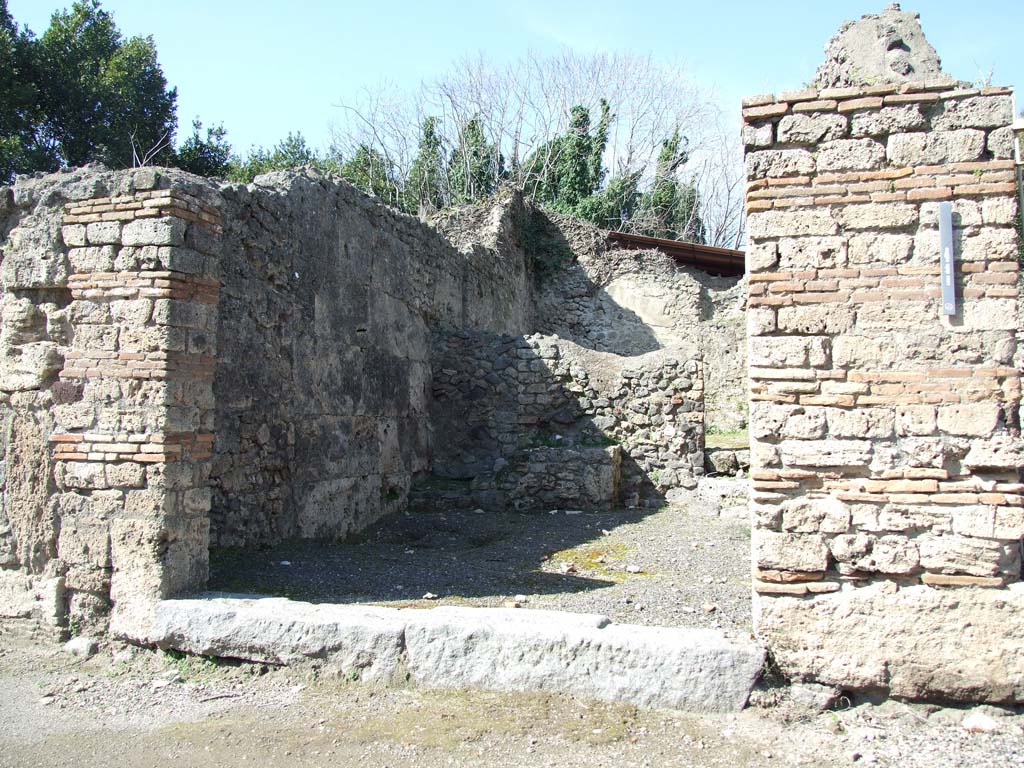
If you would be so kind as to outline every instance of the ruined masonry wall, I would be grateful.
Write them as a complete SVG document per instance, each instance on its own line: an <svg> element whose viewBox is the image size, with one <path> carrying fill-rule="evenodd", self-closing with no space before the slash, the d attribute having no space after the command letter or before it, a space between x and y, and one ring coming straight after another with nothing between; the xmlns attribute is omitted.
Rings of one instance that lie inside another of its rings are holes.
<svg viewBox="0 0 1024 768"><path fill-rule="evenodd" d="M442 482L427 490L451 503L471 503L486 508L573 508L623 503L634 507L644 499L654 500L670 489L694 486L703 465L703 379L700 361L681 356L678 350L657 351L629 358L590 350L554 336L531 335L525 338L482 333L455 332L435 334L432 417L437 432L446 436L436 444L433 472Z"/></svg>
<svg viewBox="0 0 1024 768"><path fill-rule="evenodd" d="M748 306L756 626L782 670L792 677L904 696L1024 702L1024 594L1020 580L1024 509L1020 423L1020 288L1016 190L1012 158L1012 98L1009 89L903 85L801 91L747 100L743 112L747 175L749 301ZM938 202L952 201L959 314L940 318Z"/></svg>
<svg viewBox="0 0 1024 768"><path fill-rule="evenodd" d="M216 378L216 442L211 484L213 490L212 541L219 545L267 544L289 537L340 538L404 507L413 475L429 469L433 443L429 407L431 385L430 328L469 328L523 334L531 314L525 259L520 252L459 251L433 230L362 195L352 187L318 175L283 173L262 177L256 185L224 188L223 262Z"/></svg>
<svg viewBox="0 0 1024 768"><path fill-rule="evenodd" d="M62 191L27 185L12 202L25 210L4 260L2 359L5 481L1 540L7 552L1 573L4 613L60 621L85 629L109 609L111 598L128 605L204 585L206 579L209 491L205 488L213 440L212 382L216 341L218 212L210 192L187 184L169 190L154 171L143 170L132 174L97 174L83 183L66 182ZM78 198L61 204L62 194Z"/></svg>

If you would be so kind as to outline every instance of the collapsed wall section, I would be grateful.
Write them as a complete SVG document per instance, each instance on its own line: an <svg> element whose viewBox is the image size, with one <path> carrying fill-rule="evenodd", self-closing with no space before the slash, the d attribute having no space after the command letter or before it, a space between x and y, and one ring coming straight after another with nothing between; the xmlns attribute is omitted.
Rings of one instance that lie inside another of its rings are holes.
<svg viewBox="0 0 1024 768"><path fill-rule="evenodd" d="M1020 582L1024 508L1020 422L1020 291L1017 193L1012 158L1012 98L1009 89L903 84L801 91L747 100L743 114L748 182L748 315L753 489L755 614L757 629L783 671L791 677L912 697L1024 702L1024 591ZM939 202L951 202L957 312L941 314Z"/></svg>
<svg viewBox="0 0 1024 768"><path fill-rule="evenodd" d="M600 230L557 215L553 221L563 226L575 259L547 279L538 292L535 331L556 335L592 350L626 356L638 356L656 350L691 350L702 358L705 381L705 412L709 430L721 432L741 430L747 426L746 381L746 347L744 312L745 284L742 278L714 276L676 262L670 255L654 250L630 250L608 246Z"/></svg>

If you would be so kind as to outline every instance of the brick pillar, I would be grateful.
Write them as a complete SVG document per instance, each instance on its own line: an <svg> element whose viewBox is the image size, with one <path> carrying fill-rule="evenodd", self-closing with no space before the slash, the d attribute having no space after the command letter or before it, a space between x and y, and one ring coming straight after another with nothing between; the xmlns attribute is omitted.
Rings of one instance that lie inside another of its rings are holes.
<svg viewBox="0 0 1024 768"><path fill-rule="evenodd" d="M1020 429L1019 279L1016 188L1012 160L1012 97L1008 88L954 89L906 84L802 91L745 101L743 136L746 144L749 290L748 313L753 491L755 617L758 631L788 675L853 688L886 690L899 696L1024 701L1024 659L1019 652L1024 616L1020 579L1024 510ZM952 318L940 314L939 205L943 200L952 204L959 309Z"/></svg>
<svg viewBox="0 0 1024 768"><path fill-rule="evenodd" d="M207 577L210 492L207 486L213 439L213 382L218 292L216 255L221 221L206 191L177 183L150 168L134 172L131 194L72 203L65 207L62 232L73 272L67 280L72 300L66 314L71 326L70 347L54 390L56 430L51 437L61 523L57 554L67 565L66 581L70 618L84 621L102 611L108 596L116 611L204 586Z"/></svg>

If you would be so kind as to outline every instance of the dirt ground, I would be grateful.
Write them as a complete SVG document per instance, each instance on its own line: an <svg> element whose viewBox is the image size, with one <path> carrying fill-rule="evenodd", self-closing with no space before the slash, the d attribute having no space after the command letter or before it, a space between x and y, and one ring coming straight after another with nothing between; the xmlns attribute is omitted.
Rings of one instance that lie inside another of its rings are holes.
<svg viewBox="0 0 1024 768"><path fill-rule="evenodd" d="M211 553L211 591L271 594L314 602L356 602L405 607L430 607L434 605L499 606L517 603L520 607L603 614L620 623L717 628L731 636L751 636L749 525L734 517L721 517L696 501L654 509L588 510L555 510L537 513L500 513L456 510L407 513L383 520L354 540L343 543L290 542L265 550L217 550Z"/></svg>
<svg viewBox="0 0 1024 768"><path fill-rule="evenodd" d="M962 723L970 711L888 701L882 705L839 703L839 709L821 712L793 700L787 688L763 687L754 694L754 705L737 714L699 715L595 702L562 695L382 688L346 681L315 664L285 669L210 661L115 645L105 646L88 661L71 656L58 645L5 626L0 635L0 766L53 768L114 765L130 767L189 766L375 766L433 768L445 766L699 766L703 767L876 765L881 766L1006 766L1018 764L1024 749L1024 714L988 706L972 710L997 727L995 733L971 733Z"/></svg>
<svg viewBox="0 0 1024 768"><path fill-rule="evenodd" d="M285 669L209 660L107 643L89 660L71 656L58 642L31 636L23 627L0 623L0 767L167 766L342 766L439 768L443 766L647 767L862 766L1005 768L1019 763L1024 752L1024 713L994 706L960 709L889 701L880 705L840 699L827 710L813 703L818 692L762 681L744 712L725 715L701 715L589 701L567 695L377 687L345 679L320 661ZM750 635L749 532L740 518L717 515L721 504L702 505L698 497L687 506L608 512L576 511L507 516L462 512L407 515L382 522L358 540L344 545L286 544L272 550L213 552L213 588L227 591L271 593L315 601L347 601L409 606L522 604L526 607L599 612L620 622L715 627L730 635Z"/></svg>

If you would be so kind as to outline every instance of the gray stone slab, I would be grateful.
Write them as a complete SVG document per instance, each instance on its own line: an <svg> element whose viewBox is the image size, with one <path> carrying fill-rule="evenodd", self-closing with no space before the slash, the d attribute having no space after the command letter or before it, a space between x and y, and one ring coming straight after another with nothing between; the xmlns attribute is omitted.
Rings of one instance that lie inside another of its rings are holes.
<svg viewBox="0 0 1024 768"><path fill-rule="evenodd" d="M159 601L148 637L134 638L160 647L198 654L288 664L310 658L329 659L343 670L354 670L365 680L394 680L407 672L411 682L430 687L473 687L512 691L558 691L607 700L696 711L728 711L742 708L764 662L764 650L753 643L736 644L715 631L611 624L606 616L547 611L445 607L425 610L362 606L316 605L277 598L256 599L248 596Z"/></svg>
<svg viewBox="0 0 1024 768"><path fill-rule="evenodd" d="M599 699L630 702L642 706L670 707L695 711L728 711L742 708L763 664L763 650L752 644L740 646L729 643L720 633L704 630L610 624L597 628L573 614L538 611L509 610L506 615L474 616L470 610L457 616L436 610L411 619L406 631L410 678L424 685L443 687L479 687L500 690L539 690L568 692Z"/></svg>
<svg viewBox="0 0 1024 768"><path fill-rule="evenodd" d="M246 599L228 598L161 600L157 606L148 642L161 648L178 650L201 655L240 659L288 665L308 658L330 658L344 670L357 670L363 680L388 680L397 672L402 659L404 622L398 610L369 606L316 605L279 598Z"/></svg>

